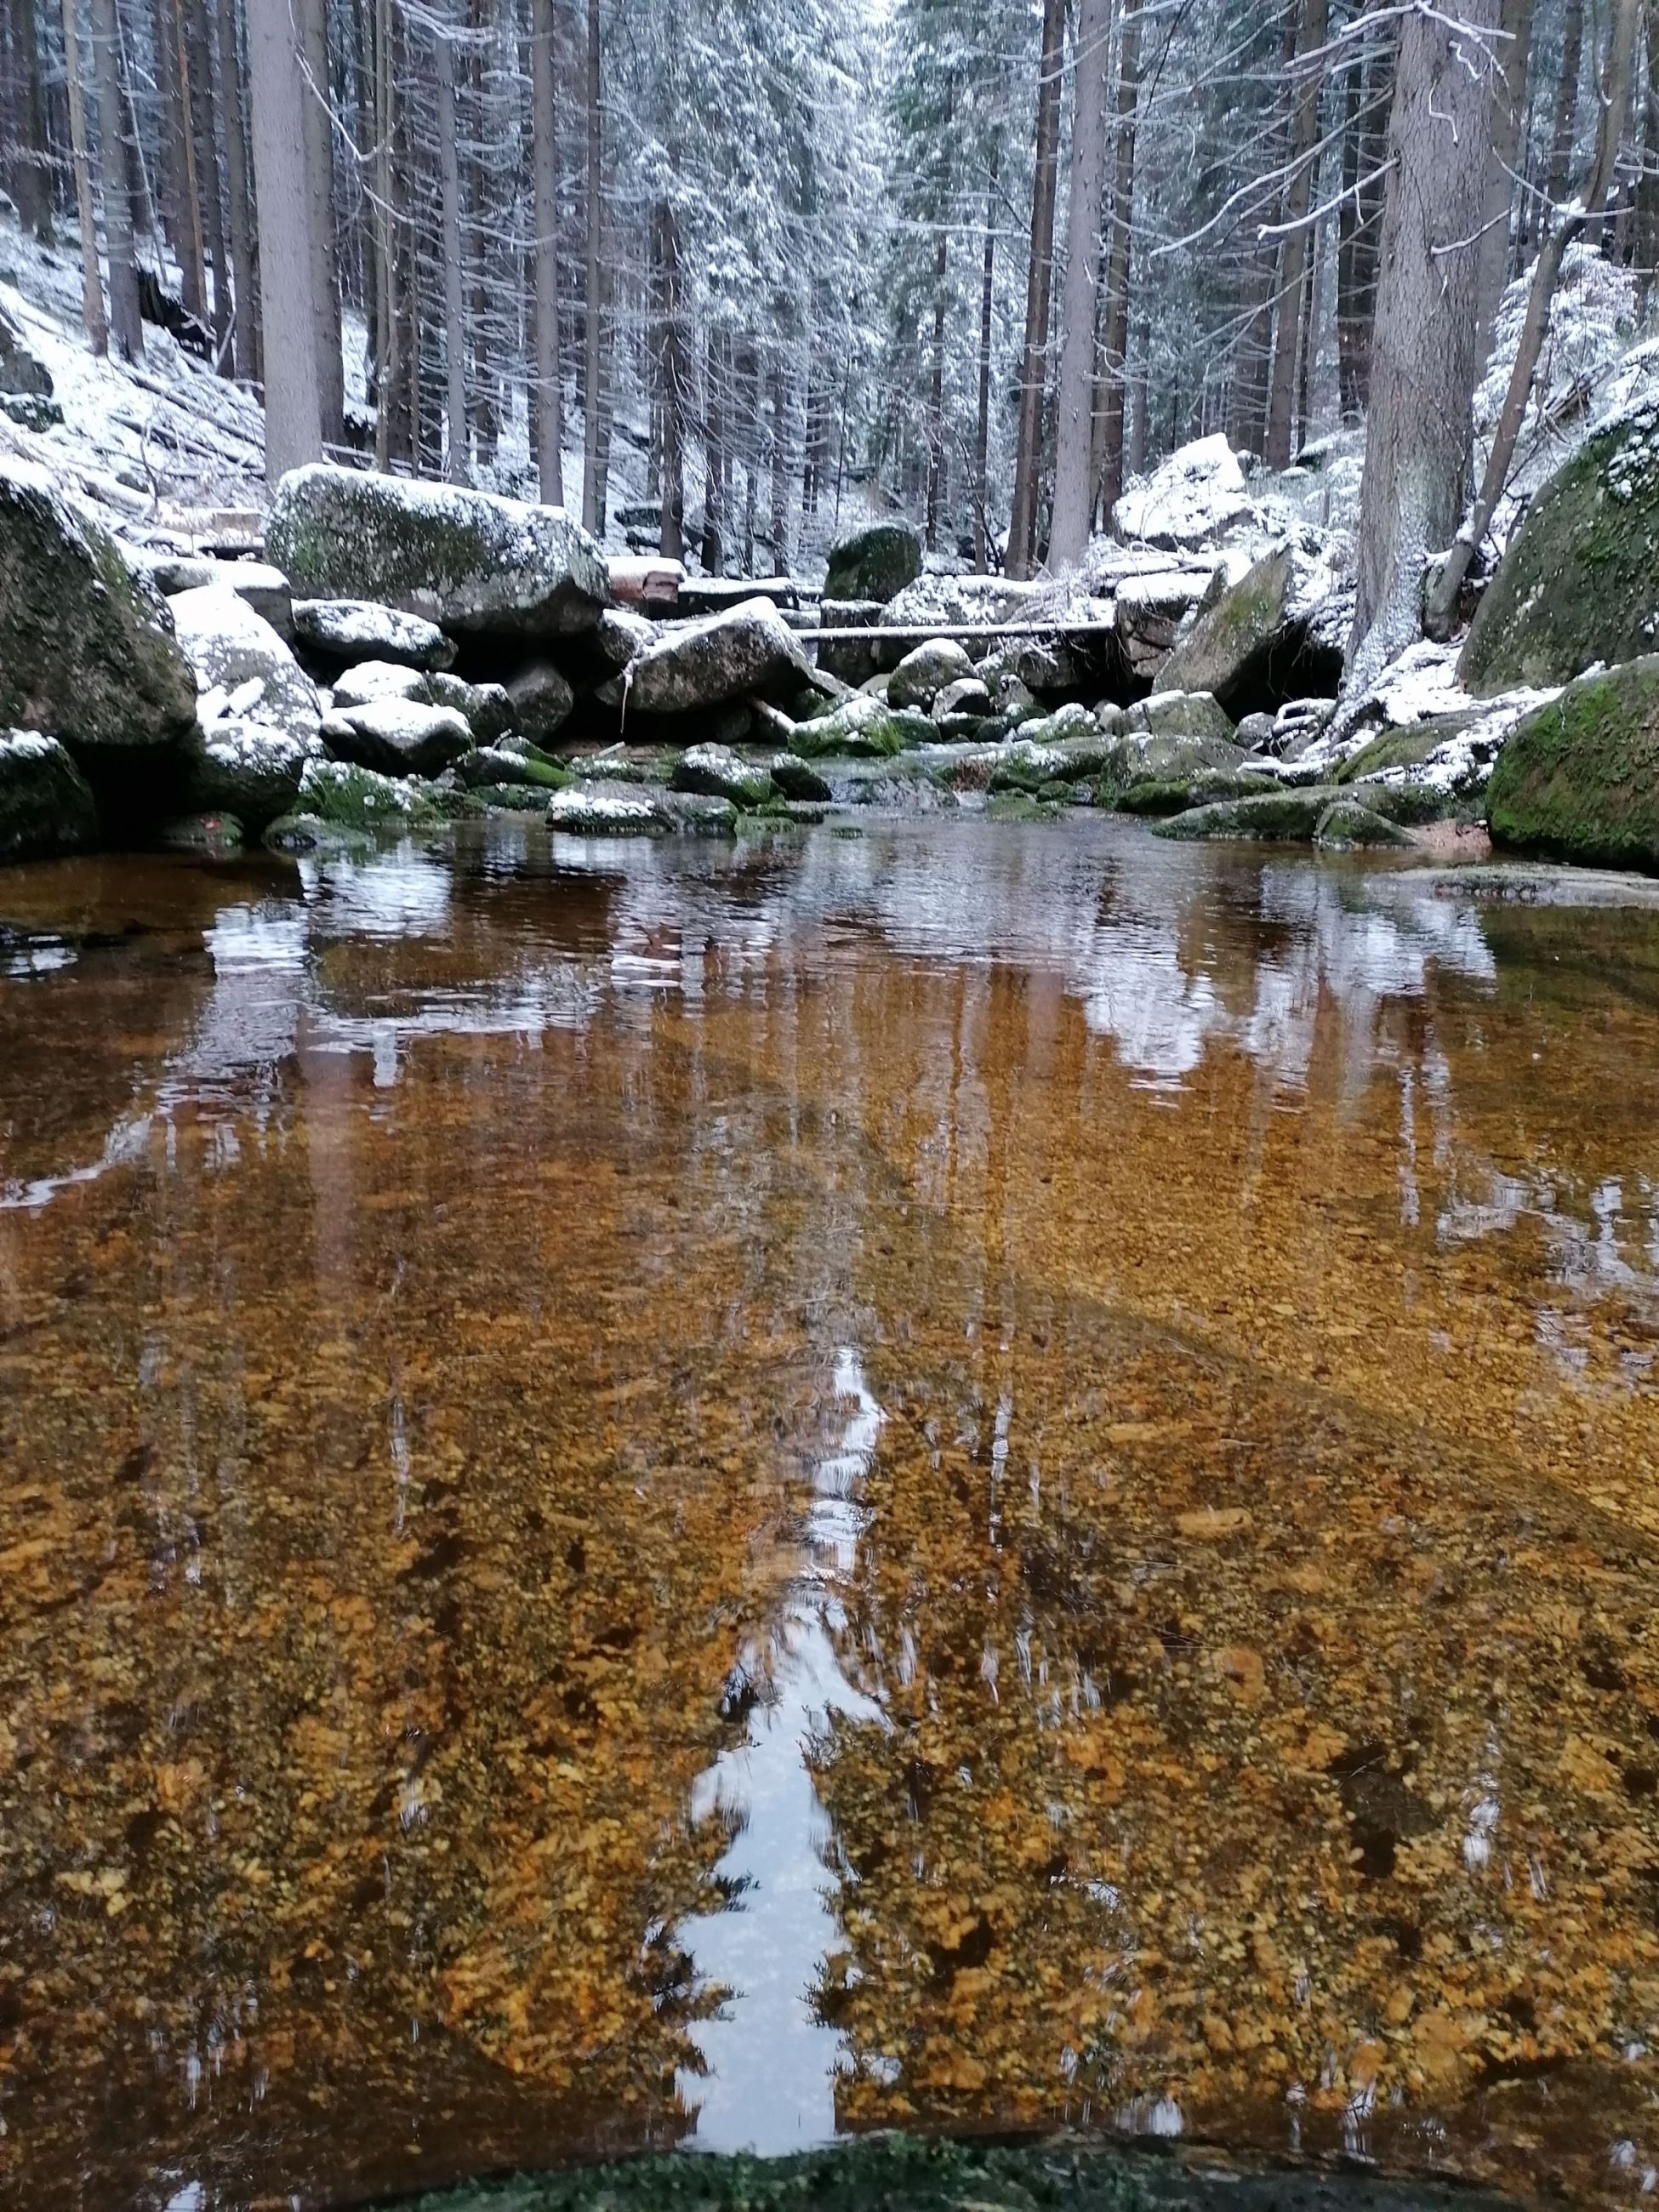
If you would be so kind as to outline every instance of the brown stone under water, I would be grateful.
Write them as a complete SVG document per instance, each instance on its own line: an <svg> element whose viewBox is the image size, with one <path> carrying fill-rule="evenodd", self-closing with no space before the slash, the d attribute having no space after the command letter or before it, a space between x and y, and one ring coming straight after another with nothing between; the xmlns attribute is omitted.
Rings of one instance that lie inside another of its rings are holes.
<svg viewBox="0 0 1659 2212"><path fill-rule="evenodd" d="M1133 826L955 824L732 848L580 843L515 825L304 870L106 859L0 872L0 2196L33 2206L341 2204L492 2170L694 2141L699 2067L740 2049L744 1999L699 1964L700 1927L765 1903L729 1879L739 1823L701 1802L698 1779L768 1726L791 1618L819 1614L851 1697L806 1739L830 1933L804 1984L836 2061L836 2125L1169 2129L1270 2151L1349 2152L1533 2192L1633 2201L1659 2152L1659 916L1475 905L1394 869L1158 844ZM827 1569L811 1516L848 1421L849 1361L882 1419L850 1484L855 1539Z"/></svg>

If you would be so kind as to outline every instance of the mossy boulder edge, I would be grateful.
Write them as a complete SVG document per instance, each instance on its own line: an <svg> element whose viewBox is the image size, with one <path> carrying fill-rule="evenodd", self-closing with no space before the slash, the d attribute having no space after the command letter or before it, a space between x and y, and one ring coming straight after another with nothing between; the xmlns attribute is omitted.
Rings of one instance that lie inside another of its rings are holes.
<svg viewBox="0 0 1659 2212"><path fill-rule="evenodd" d="M1659 655L1649 655L1581 679L1519 724L1498 757L1487 791L1488 823L1494 842L1518 852L1581 864L1659 872Z"/></svg>

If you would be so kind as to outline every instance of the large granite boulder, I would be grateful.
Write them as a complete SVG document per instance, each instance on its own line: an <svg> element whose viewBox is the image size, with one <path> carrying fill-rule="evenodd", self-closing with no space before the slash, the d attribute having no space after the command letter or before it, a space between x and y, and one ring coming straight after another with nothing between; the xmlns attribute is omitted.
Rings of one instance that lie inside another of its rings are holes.
<svg viewBox="0 0 1659 2212"><path fill-rule="evenodd" d="M242 595L221 583L179 592L170 602L178 639L194 672L200 697L198 713L204 724L229 713L303 740L313 738L323 710L316 688L276 630Z"/></svg>
<svg viewBox="0 0 1659 2212"><path fill-rule="evenodd" d="M292 603L292 623L297 641L324 667L343 669L369 660L400 664L425 672L449 669L456 659L457 646L436 624L404 611L369 600L313 599Z"/></svg>
<svg viewBox="0 0 1659 2212"><path fill-rule="evenodd" d="M434 776L474 747L473 733L465 717L453 708L389 697L334 710L322 721L322 740L332 757L387 775Z"/></svg>
<svg viewBox="0 0 1659 2212"><path fill-rule="evenodd" d="M811 678L812 672L793 631L769 599L755 598L722 612L667 628L628 664L623 678L611 679L626 714L655 716L690 713L717 707L749 696L786 695Z"/></svg>
<svg viewBox="0 0 1659 2212"><path fill-rule="evenodd" d="M134 576L111 537L70 509L45 471L29 463L0 456L0 725L37 731L78 747L128 748L175 744L195 720L197 684L177 641L167 604L150 585Z"/></svg>
<svg viewBox="0 0 1659 2212"><path fill-rule="evenodd" d="M1218 545L1259 525L1259 514L1249 491L1242 466L1224 435L1216 434L1178 448L1149 475L1131 483L1113 507L1113 526L1118 539L1175 550Z"/></svg>
<svg viewBox="0 0 1659 2212"><path fill-rule="evenodd" d="M94 843L99 823L93 793L62 743L35 730L0 729L0 863L75 851Z"/></svg>
<svg viewBox="0 0 1659 2212"><path fill-rule="evenodd" d="M569 718L575 700L572 687L551 661L538 657L525 664L509 678L505 688L520 732L532 743L544 744L558 732Z"/></svg>
<svg viewBox="0 0 1659 2212"><path fill-rule="evenodd" d="M1487 788L1487 817L1494 842L1521 851L1576 862L1659 872L1659 654L1626 661L1611 670L1583 678L1520 722L1498 756Z"/></svg>
<svg viewBox="0 0 1659 2212"><path fill-rule="evenodd" d="M964 646L957 641L941 638L924 641L906 653L892 672L887 687L888 702L895 708L914 707L927 710L942 690L973 675L973 664Z"/></svg>
<svg viewBox="0 0 1659 2212"><path fill-rule="evenodd" d="M196 728L183 746L183 811L191 815L233 817L250 836L258 835L269 823L296 808L307 763L321 750L319 743L278 726L240 715L228 715Z"/></svg>
<svg viewBox="0 0 1659 2212"><path fill-rule="evenodd" d="M605 560L593 540L562 509L528 505L458 487L315 464L289 472L277 487L266 530L266 550L289 574L296 592L317 598L362 598L414 613L457 635L530 638L592 630L610 598Z"/></svg>
<svg viewBox="0 0 1659 2212"><path fill-rule="evenodd" d="M870 526L836 543L830 554L823 596L825 600L886 603L921 574L922 550L920 538L912 526L901 520L887 520Z"/></svg>
<svg viewBox="0 0 1659 2212"><path fill-rule="evenodd" d="M1210 692L1235 720L1251 711L1273 710L1287 699L1316 692L1334 692L1340 684L1345 617L1327 574L1306 562L1293 545L1285 543L1255 562L1241 579L1219 593L1178 641L1156 678L1158 691Z"/></svg>
<svg viewBox="0 0 1659 2212"><path fill-rule="evenodd" d="M1467 690L1482 698L1524 686L1540 689L1568 682L1597 662L1617 663L1650 653L1659 638L1659 402L1592 437L1551 477L1534 500L1478 607L1461 659L1458 673Z"/></svg>

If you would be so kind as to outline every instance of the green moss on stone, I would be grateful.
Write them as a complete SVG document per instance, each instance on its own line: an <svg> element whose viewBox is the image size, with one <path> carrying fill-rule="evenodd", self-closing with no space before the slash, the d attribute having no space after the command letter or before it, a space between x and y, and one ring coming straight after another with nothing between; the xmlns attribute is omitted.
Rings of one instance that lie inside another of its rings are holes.
<svg viewBox="0 0 1659 2212"><path fill-rule="evenodd" d="M1649 656L1581 680L1518 726L1498 756L1487 792L1488 819L1494 841L1520 851L1582 863L1659 872L1659 656Z"/></svg>
<svg viewBox="0 0 1659 2212"><path fill-rule="evenodd" d="M1652 652L1659 632L1659 406L1652 406L1591 438L1551 477L1532 503L1477 610L1460 662L1462 682L1479 697L1523 686L1540 688L1567 682L1595 662L1617 663Z"/></svg>
<svg viewBox="0 0 1659 2212"><path fill-rule="evenodd" d="M838 543L830 552L823 594L827 600L888 602L921 573L921 545L912 526L899 520L878 523Z"/></svg>

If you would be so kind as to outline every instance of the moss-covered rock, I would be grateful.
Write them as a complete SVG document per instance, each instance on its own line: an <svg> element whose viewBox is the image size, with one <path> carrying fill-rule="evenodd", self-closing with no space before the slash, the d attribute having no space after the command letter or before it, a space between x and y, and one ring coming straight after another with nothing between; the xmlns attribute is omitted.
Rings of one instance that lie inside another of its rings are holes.
<svg viewBox="0 0 1659 2212"><path fill-rule="evenodd" d="M836 544L830 555L823 591L825 600L887 603L921 574L922 548L916 532L907 522L890 520L876 524Z"/></svg>
<svg viewBox="0 0 1659 2212"><path fill-rule="evenodd" d="M448 818L448 811L426 787L414 781L387 776L362 766L328 759L309 759L302 775L295 814L308 815L332 826L361 832L433 825Z"/></svg>
<svg viewBox="0 0 1659 2212"><path fill-rule="evenodd" d="M728 748L714 745L701 745L690 748L672 766L668 778L670 789L677 793L705 794L728 799L739 807L753 809L767 803L773 795L773 780L768 769L759 763L746 762Z"/></svg>
<svg viewBox="0 0 1659 2212"><path fill-rule="evenodd" d="M1142 780L1124 789L1103 780L1097 789L1096 804L1145 818L1162 818L1193 809L1267 793L1284 788L1271 775L1200 771L1190 776Z"/></svg>
<svg viewBox="0 0 1659 2212"><path fill-rule="evenodd" d="M0 726L35 730L76 747L107 749L174 745L195 720L197 684L178 645L167 605L150 584L136 577L107 534L71 511L44 471L27 462L0 457Z"/></svg>
<svg viewBox="0 0 1659 2212"><path fill-rule="evenodd" d="M1522 686L1542 688L1567 682L1596 662L1617 663L1651 653L1659 639L1659 404L1594 435L1552 477L1534 498L1478 607L1460 662L1459 675L1467 690L1482 698Z"/></svg>
<svg viewBox="0 0 1659 2212"><path fill-rule="evenodd" d="M1103 757L1100 770L1103 803L1121 805L1128 811L1170 811L1164 802L1144 811L1129 804L1133 794L1143 788L1155 787L1165 792L1222 777L1236 780L1246 773L1247 755L1229 738L1216 736L1131 732L1103 740Z"/></svg>
<svg viewBox="0 0 1659 2212"><path fill-rule="evenodd" d="M1245 840L1263 842L1311 843L1319 823L1337 794L1328 786L1283 791L1199 806L1156 823L1154 834L1182 841Z"/></svg>
<svg viewBox="0 0 1659 2212"><path fill-rule="evenodd" d="M641 787L599 778L574 782L552 796L545 811L550 829L568 834L585 836L665 836L675 826L659 796Z"/></svg>
<svg viewBox="0 0 1659 2212"><path fill-rule="evenodd" d="M1406 832L1353 796L1346 795L1332 801L1316 823L1313 841L1317 848L1340 851L1409 847L1412 842Z"/></svg>
<svg viewBox="0 0 1659 2212"><path fill-rule="evenodd" d="M164 850L189 853L213 858L231 858L242 853L246 839L245 825L232 813L209 811L175 817L161 824L155 841Z"/></svg>
<svg viewBox="0 0 1659 2212"><path fill-rule="evenodd" d="M775 757L769 763L769 778L777 791L787 801L822 804L829 802L833 795L830 783L807 762L788 752Z"/></svg>
<svg viewBox="0 0 1659 2212"><path fill-rule="evenodd" d="M1487 788L1488 820L1494 841L1516 850L1585 864L1659 871L1659 656L1647 656L1580 680L1521 723L1499 754Z"/></svg>
<svg viewBox="0 0 1659 2212"><path fill-rule="evenodd" d="M935 732L926 715L901 714L870 695L860 693L827 714L798 723L789 741L789 750L799 757L808 760L830 757L880 758L897 754L908 744L926 743Z"/></svg>
<svg viewBox="0 0 1659 2212"><path fill-rule="evenodd" d="M539 804L544 805L547 793L564 788L574 780L569 770L544 759L532 750L499 746L483 746L460 756L453 765L457 779L468 788L483 791L503 785L541 793Z"/></svg>
<svg viewBox="0 0 1659 2212"><path fill-rule="evenodd" d="M289 575L296 592L308 597L372 599L420 616L454 635L532 637L592 630L610 599L608 574L599 546L563 510L525 504L460 488L315 463L289 473L277 487L266 530L266 553Z"/></svg>
<svg viewBox="0 0 1659 2212"><path fill-rule="evenodd" d="M0 729L0 863L75 851L95 843L99 823L93 793L64 746L57 739L33 730Z"/></svg>
<svg viewBox="0 0 1659 2212"><path fill-rule="evenodd" d="M1233 720L1212 692L1164 690L1127 708L1122 726L1127 732L1165 738L1199 738L1235 744L1237 732Z"/></svg>

